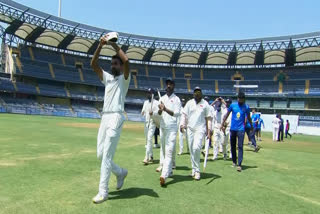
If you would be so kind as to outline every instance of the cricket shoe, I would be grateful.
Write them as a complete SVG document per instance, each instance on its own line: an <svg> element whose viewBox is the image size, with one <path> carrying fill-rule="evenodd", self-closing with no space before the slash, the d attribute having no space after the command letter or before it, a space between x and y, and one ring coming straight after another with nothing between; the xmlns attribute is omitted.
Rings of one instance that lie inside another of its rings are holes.
<svg viewBox="0 0 320 214"><path fill-rule="evenodd" d="M143 161L144 165L148 165L148 163L149 163L147 158L146 157Z"/></svg>
<svg viewBox="0 0 320 214"><path fill-rule="evenodd" d="M194 177L195 176L195 172L196 171L192 170L191 174L189 174L190 177Z"/></svg>
<svg viewBox="0 0 320 214"><path fill-rule="evenodd" d="M98 204L99 204L107 200L108 198L108 194L104 195L102 195L99 193L92 199L93 203Z"/></svg>
<svg viewBox="0 0 320 214"><path fill-rule="evenodd" d="M238 166L237 169L238 172L241 172L242 171L242 167L240 166Z"/></svg>
<svg viewBox="0 0 320 214"><path fill-rule="evenodd" d="M163 186L161 187L165 186L165 178L161 176L160 177L160 186Z"/></svg>
<svg viewBox="0 0 320 214"><path fill-rule="evenodd" d="M198 181L200 180L200 172L195 172L194 179Z"/></svg>
<svg viewBox="0 0 320 214"><path fill-rule="evenodd" d="M260 147L258 145L254 150L254 152L258 152L260 149Z"/></svg>
<svg viewBox="0 0 320 214"><path fill-rule="evenodd" d="M119 190L121 189L124 183L124 181L128 173L129 172L125 169L122 169L122 171L121 175L117 176L117 185L116 189Z"/></svg>
<svg viewBox="0 0 320 214"><path fill-rule="evenodd" d="M162 166L159 166L156 170L156 172L161 172L162 170Z"/></svg>

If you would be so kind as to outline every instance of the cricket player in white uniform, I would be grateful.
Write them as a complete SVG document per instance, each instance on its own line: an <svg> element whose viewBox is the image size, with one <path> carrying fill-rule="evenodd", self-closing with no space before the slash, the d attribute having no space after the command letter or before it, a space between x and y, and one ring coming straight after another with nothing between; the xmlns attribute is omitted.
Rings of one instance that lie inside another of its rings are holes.
<svg viewBox="0 0 320 214"><path fill-rule="evenodd" d="M273 141L277 141L278 139L279 131L281 120L279 118L279 114L277 114L275 118L272 120L273 128Z"/></svg>
<svg viewBox="0 0 320 214"><path fill-rule="evenodd" d="M160 185L164 187L166 178L172 175L172 165L174 160L173 155L175 155L175 151L176 139L178 128L177 120L180 115L181 107L181 103L179 98L173 93L174 91L175 82L169 77L166 81L166 94L160 98L160 101L158 114L161 115L160 126L160 140L161 142L160 155L162 158L160 157L160 167L162 168L160 179ZM157 171L160 171L161 169L158 168Z"/></svg>
<svg viewBox="0 0 320 214"><path fill-rule="evenodd" d="M186 139L187 150L189 153L189 148L187 136L187 131L183 132L182 133L180 129L179 130L179 151L178 155L179 155L183 154L184 142L184 135ZM182 98L181 101L182 106L181 111L181 115L182 113L184 105L185 107L186 102L184 98ZM180 115L178 122L178 126L180 126L180 121L181 117Z"/></svg>
<svg viewBox="0 0 320 214"><path fill-rule="evenodd" d="M214 141L213 152L213 156L212 160L216 160L218 158L219 148L220 144L222 148L222 152L225 160L227 159L227 148L229 135L230 133L230 118L224 123L226 124L222 124L223 119L227 113L228 111L226 107L225 107L227 104L221 97L216 99L215 104L216 109L214 110L212 124L212 129L214 133L213 136ZM222 131L221 128L223 126L227 128L224 130L226 131Z"/></svg>
<svg viewBox="0 0 320 214"><path fill-rule="evenodd" d="M194 99L188 101L186 105L183 110L183 113L181 119L180 127L181 131L187 128L188 132L188 139L190 151L191 162L192 168L192 172L191 176L196 180L200 180L200 154L202 146L202 142L207 132L207 138L211 138L211 126L212 117L210 107L208 103L202 97L202 92L200 87L194 87Z"/></svg>
<svg viewBox="0 0 320 214"><path fill-rule="evenodd" d="M153 98L154 92L150 87L148 90L147 100L144 103L141 113L145 118L145 126L144 131L146 139L146 154L143 163L146 165L153 162L153 145L152 140L156 128L156 124L153 115L157 114L159 102L155 99Z"/></svg>
<svg viewBox="0 0 320 214"><path fill-rule="evenodd" d="M100 203L108 199L108 185L111 173L115 174L117 179L117 187L118 191L123 186L124 180L128 172L126 169L121 168L113 162L113 159L120 136L120 135L125 118L124 113L124 103L130 81L129 61L125 53L120 49L116 43L108 41L108 34L101 38L98 46L91 61L91 67L105 86L103 113L97 139L97 155L100 160L101 158L101 170L99 188L99 192L93 199L93 203ZM105 71L99 66L98 61L99 55L103 46L103 45L110 44L117 54L112 57L111 66L111 74Z"/></svg>

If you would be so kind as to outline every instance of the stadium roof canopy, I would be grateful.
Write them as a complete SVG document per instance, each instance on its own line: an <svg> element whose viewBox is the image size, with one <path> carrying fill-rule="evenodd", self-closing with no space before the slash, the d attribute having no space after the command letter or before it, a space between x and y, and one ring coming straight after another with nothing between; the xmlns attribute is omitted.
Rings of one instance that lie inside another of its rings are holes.
<svg viewBox="0 0 320 214"><path fill-rule="evenodd" d="M289 66L299 63L320 61L320 32L316 32L296 35L242 40L194 40L163 38L152 37L119 32L119 38L118 43L131 60L135 60L147 62L194 65L202 66L211 65L231 66L244 65L254 65L261 66L265 65L282 64ZM30 44L39 44L65 50L83 53L89 55L93 54L98 44L99 37L111 31L78 23L51 15L28 7L9 0L0 0L0 23L8 25L5 27L1 26L1 34L4 42L11 42L16 38ZM101 53L104 56L110 56L114 54L113 48L105 46Z"/></svg>

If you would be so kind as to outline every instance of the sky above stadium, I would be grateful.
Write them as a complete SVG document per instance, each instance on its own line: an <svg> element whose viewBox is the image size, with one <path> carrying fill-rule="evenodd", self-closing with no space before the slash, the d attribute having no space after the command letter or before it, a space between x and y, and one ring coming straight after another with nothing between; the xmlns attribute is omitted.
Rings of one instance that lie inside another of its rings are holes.
<svg viewBox="0 0 320 214"><path fill-rule="evenodd" d="M319 23L320 17L319 9L320 7L320 1L316 0L230 0L162 0L158 1L154 0L122 0L118 1L102 0L62 0L62 18L85 24L110 30L148 36L190 39L221 40L245 39L276 36L280 36L320 31ZM58 0L15 0L17 2L41 11L58 16Z"/></svg>

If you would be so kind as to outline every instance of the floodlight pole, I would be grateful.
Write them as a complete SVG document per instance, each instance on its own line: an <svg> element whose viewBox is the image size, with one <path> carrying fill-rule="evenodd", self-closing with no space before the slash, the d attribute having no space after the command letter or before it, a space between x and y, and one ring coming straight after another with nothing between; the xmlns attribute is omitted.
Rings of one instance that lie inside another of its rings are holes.
<svg viewBox="0 0 320 214"><path fill-rule="evenodd" d="M59 0L59 4L58 13L58 17L61 17L61 1L63 0Z"/></svg>

